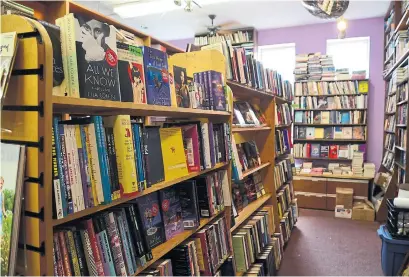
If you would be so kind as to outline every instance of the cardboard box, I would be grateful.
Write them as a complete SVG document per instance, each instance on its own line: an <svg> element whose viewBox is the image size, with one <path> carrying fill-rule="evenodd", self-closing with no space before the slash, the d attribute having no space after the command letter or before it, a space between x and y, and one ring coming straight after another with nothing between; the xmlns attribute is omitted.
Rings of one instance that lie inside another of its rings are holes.
<svg viewBox="0 0 409 277"><path fill-rule="evenodd" d="M342 205L336 205L335 210L335 217L340 218L344 218L351 219L352 217L352 209L343 208L345 207Z"/></svg>
<svg viewBox="0 0 409 277"><path fill-rule="evenodd" d="M363 200L361 201L355 201L353 205L352 215L352 219L354 220L373 221L375 220L375 212L373 204L367 200Z"/></svg>
<svg viewBox="0 0 409 277"><path fill-rule="evenodd" d="M341 205L346 209L352 209L353 207L353 189L351 188L343 188L337 187L336 190L336 206Z"/></svg>

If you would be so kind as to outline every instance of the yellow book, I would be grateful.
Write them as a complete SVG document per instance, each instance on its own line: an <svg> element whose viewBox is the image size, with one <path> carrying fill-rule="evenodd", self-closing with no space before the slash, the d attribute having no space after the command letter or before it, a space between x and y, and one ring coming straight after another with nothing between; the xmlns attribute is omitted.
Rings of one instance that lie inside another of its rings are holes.
<svg viewBox="0 0 409 277"><path fill-rule="evenodd" d="M359 93L365 94L368 93L368 81L364 80L366 81L359 81L358 85L358 89Z"/></svg>
<svg viewBox="0 0 409 277"><path fill-rule="evenodd" d="M69 96L79 98L80 96L79 90L78 71L77 63L76 42L76 35L75 33L76 29L75 24L77 24L73 14L71 13L65 16L66 29L67 61L68 65L69 83Z"/></svg>
<svg viewBox="0 0 409 277"><path fill-rule="evenodd" d="M322 128L315 128L315 139L320 139L324 138L324 129Z"/></svg>
<svg viewBox="0 0 409 277"><path fill-rule="evenodd" d="M181 128L177 127L175 128L161 128L160 130L161 146L163 158L164 170L165 176L165 180L173 180L187 175L188 172L184 147Z"/></svg>
<svg viewBox="0 0 409 277"><path fill-rule="evenodd" d="M115 147L116 156L118 172L118 176L121 192L121 194L128 196L136 194L138 192L137 175L135 161L134 149L131 123L129 115L119 115L117 116L103 117L105 127L113 127Z"/></svg>

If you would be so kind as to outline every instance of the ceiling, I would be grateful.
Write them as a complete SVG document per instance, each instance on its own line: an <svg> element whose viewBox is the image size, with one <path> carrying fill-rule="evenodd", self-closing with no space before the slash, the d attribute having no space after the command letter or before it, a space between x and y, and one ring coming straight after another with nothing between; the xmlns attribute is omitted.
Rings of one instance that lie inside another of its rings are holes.
<svg viewBox="0 0 409 277"><path fill-rule="evenodd" d="M320 19L313 16L302 6L301 1L291 0L287 1L267 0L220 0L216 1L208 0L196 0L202 7L201 9L196 6L193 7L193 12L190 13L180 9L165 13L148 15L134 18L130 18L124 19L114 13L113 7L119 3L130 2L142 3L148 1L159 1L157 0L127 0L125 1L75 1L107 15L108 15L125 24L142 31L162 40L171 40L188 38L192 38L195 33L201 33L207 30L205 26L210 25L210 19L206 16L209 14L216 14L215 24L219 24L233 20L241 23L241 25L231 26L235 28L251 26L257 29L277 28L284 27L329 22L326 20ZM348 20L384 16L386 12L390 2L386 0L376 1L362 1L352 0L344 16Z"/></svg>

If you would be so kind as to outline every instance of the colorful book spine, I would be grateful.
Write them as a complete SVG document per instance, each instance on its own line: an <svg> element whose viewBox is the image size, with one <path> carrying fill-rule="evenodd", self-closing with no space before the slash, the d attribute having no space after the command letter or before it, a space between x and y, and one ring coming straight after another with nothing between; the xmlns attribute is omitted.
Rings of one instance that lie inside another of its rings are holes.
<svg viewBox="0 0 409 277"><path fill-rule="evenodd" d="M125 260L127 271L129 275L133 275L135 272L133 261L131 257L131 252L127 237L126 236L125 229L125 225L123 221L122 215L115 213L116 217L116 221L119 231L120 238L122 243L122 253Z"/></svg>
<svg viewBox="0 0 409 277"><path fill-rule="evenodd" d="M203 109L209 110L209 102L207 88L208 90L208 85L206 77L205 72L199 72L199 82L203 85L204 89L203 105Z"/></svg>
<svg viewBox="0 0 409 277"><path fill-rule="evenodd" d="M65 236L63 231L59 231L61 232L58 232L59 241L63 258L64 276L72 276L72 273L70 264L68 251L65 240Z"/></svg>
<svg viewBox="0 0 409 277"><path fill-rule="evenodd" d="M57 219L63 218L64 215L63 210L61 193L60 188L61 190L59 175L58 169L57 154L55 142L54 129L54 125L52 128L52 159L53 175L52 180L53 178L53 189L54 193L55 211L55 215Z"/></svg>
<svg viewBox="0 0 409 277"><path fill-rule="evenodd" d="M103 265L105 276L112 276L116 275L110 247L109 248L109 244L107 236L106 231L103 225L104 224L103 219L101 223L101 217L97 217L93 219L94 229L95 227L95 233L98 245L99 253L100 253L101 261Z"/></svg>
<svg viewBox="0 0 409 277"><path fill-rule="evenodd" d="M64 274L64 261L63 256L61 252L61 247L59 241L59 237L58 233L54 233L53 238L54 246L54 250L56 258L57 275L59 276L63 276Z"/></svg>
<svg viewBox="0 0 409 277"><path fill-rule="evenodd" d="M82 187L84 202L85 208L87 208L91 207L88 192L88 187L86 169L85 164L84 151L81 137L81 133L79 125L75 125L74 128L76 142L77 146L78 156L79 166L81 178Z"/></svg>
<svg viewBox="0 0 409 277"><path fill-rule="evenodd" d="M88 232L86 229L81 229L80 232L81 238L83 245L84 253L87 266L89 273L90 276L98 276L98 272L97 267L95 263L95 259L94 257L92 248Z"/></svg>
<svg viewBox="0 0 409 277"><path fill-rule="evenodd" d="M73 151L73 146L71 136L71 130L70 125L61 125L61 128L64 132L65 149L67 165L67 170L69 178L70 188L72 194L73 208L74 212L76 212L80 210L81 209L79 197L77 188L76 175L74 171Z"/></svg>
<svg viewBox="0 0 409 277"><path fill-rule="evenodd" d="M140 127L139 124L132 124L133 137L134 141L134 150L136 166L137 171L138 183L138 187L139 191L140 191L144 190L146 185L145 183L144 170L142 162L143 162L142 154L141 139Z"/></svg>
<svg viewBox="0 0 409 277"><path fill-rule="evenodd" d="M90 206L88 207L92 207L95 206L95 197L92 190L92 182L91 178L92 176L91 169L89 164L88 151L86 137L86 133L84 124L79 126L80 130L80 133L83 152L83 156L85 172L86 176L86 187L89 200L88 203Z"/></svg>
<svg viewBox="0 0 409 277"><path fill-rule="evenodd" d="M80 276L88 276L89 274L85 258L84 249L81 239L80 231L74 229L73 231L73 235L75 247L77 254L78 261L80 272Z"/></svg>
<svg viewBox="0 0 409 277"><path fill-rule="evenodd" d="M105 219L105 223L107 227L109 240L113 255L116 274L119 276L127 276L127 274L124 260L122 254L121 245L119 235L118 228L115 221L114 214L113 212L110 212L104 215Z"/></svg>
<svg viewBox="0 0 409 277"><path fill-rule="evenodd" d="M144 256L142 259L138 257L136 251L134 241L131 236L130 226L129 226L125 209L123 207L119 213L121 217L124 227L125 236L128 243L129 248L133 266L134 266L134 269L136 272L137 266L144 266L146 263L146 259Z"/></svg>
<svg viewBox="0 0 409 277"><path fill-rule="evenodd" d="M75 276L80 276L81 274L79 265L78 260L77 252L75 246L73 235L72 231L70 230L66 230L68 231L64 231L67 247L70 261L71 261L73 271L74 271Z"/></svg>
<svg viewBox="0 0 409 277"><path fill-rule="evenodd" d="M109 165L110 171L112 200L115 200L120 198L120 187L119 183L118 170L116 158L115 145L114 137L113 128L105 128L106 141Z"/></svg>
<svg viewBox="0 0 409 277"><path fill-rule="evenodd" d="M214 167L216 163L216 157L217 149L216 149L214 132L213 123L211 122L208 123L209 135L210 153L211 164L213 168Z"/></svg>
<svg viewBox="0 0 409 277"><path fill-rule="evenodd" d="M69 76L69 87L70 89L69 96L78 98L80 97L78 77L78 73L76 45L75 25L75 21L74 14L69 14L65 16L66 29L67 51L68 72Z"/></svg>
<svg viewBox="0 0 409 277"><path fill-rule="evenodd" d="M63 167L63 159L61 149L59 130L58 117L54 117L53 120L53 132L55 143L55 147L57 166L58 178L58 182L60 186L59 190L62 209L62 217L66 216L68 212L67 199L64 176L63 177L64 172Z"/></svg>
<svg viewBox="0 0 409 277"><path fill-rule="evenodd" d="M60 157L62 161L62 168L63 172L64 180L66 195L68 211L68 214L74 213L74 209L72 195L70 179L68 169L67 153L65 145L65 138L64 125L59 124L58 126L59 134L59 140L61 148L61 155Z"/></svg>
<svg viewBox="0 0 409 277"><path fill-rule="evenodd" d="M207 84L207 91L206 93L208 98L209 104L209 109L214 109L214 99L212 89L212 76L211 71L206 71L205 74L205 81Z"/></svg>
<svg viewBox="0 0 409 277"><path fill-rule="evenodd" d="M92 251L98 276L104 276L104 268L101 259L100 253L99 251L96 237L92 221L92 219L88 219L86 222L87 227L87 231L88 233Z"/></svg>

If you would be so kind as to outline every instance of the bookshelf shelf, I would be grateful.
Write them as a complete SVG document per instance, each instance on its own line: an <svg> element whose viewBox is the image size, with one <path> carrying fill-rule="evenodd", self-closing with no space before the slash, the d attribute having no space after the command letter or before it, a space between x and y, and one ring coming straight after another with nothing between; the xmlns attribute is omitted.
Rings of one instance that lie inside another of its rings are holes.
<svg viewBox="0 0 409 277"><path fill-rule="evenodd" d="M406 128L408 126L405 124L396 124L396 127L402 128Z"/></svg>
<svg viewBox="0 0 409 277"><path fill-rule="evenodd" d="M201 218L199 228L190 230L186 230L167 241L152 249L153 259L145 264L144 266L139 268L134 275L137 275L147 268L159 259L165 255L192 235L220 216L225 211L223 211L209 218Z"/></svg>
<svg viewBox="0 0 409 277"><path fill-rule="evenodd" d="M351 175L336 175L332 174L328 175L318 174L312 174L300 173L294 176L307 177L315 177L328 178L347 179L351 179L366 180L370 180L374 179L370 177Z"/></svg>
<svg viewBox="0 0 409 277"><path fill-rule="evenodd" d="M268 126L264 126L262 127L233 127L232 130L233 133L246 132L255 132L271 130L272 128Z"/></svg>
<svg viewBox="0 0 409 277"><path fill-rule="evenodd" d="M231 227L230 231L233 232L238 227L250 216L258 209L268 201L272 196L271 194L266 194L247 205L239 214L235 219L235 225Z"/></svg>
<svg viewBox="0 0 409 277"><path fill-rule="evenodd" d="M172 117L176 116L181 117L228 117L232 114L228 113L230 112L197 109L183 108L142 104L138 104L112 101L77 98L58 96L52 96L54 112L76 114L111 115L128 114L132 116L168 116Z"/></svg>
<svg viewBox="0 0 409 277"><path fill-rule="evenodd" d="M403 147L395 145L395 148L401 151L405 151L407 150L403 148Z"/></svg>
<svg viewBox="0 0 409 277"><path fill-rule="evenodd" d="M395 134L395 132L394 131L384 130L385 133Z"/></svg>
<svg viewBox="0 0 409 277"><path fill-rule="evenodd" d="M242 99L266 98L272 98L275 96L271 93L268 93L262 90L255 89L239 83L232 81L227 81L227 85L232 89L234 93L234 97L236 97Z"/></svg>
<svg viewBox="0 0 409 277"><path fill-rule="evenodd" d="M323 94L317 95L319 94L315 95L295 95L295 97L307 96L316 97L325 97L342 96L352 96L367 95L366 93L357 93L353 94L329 94L321 95Z"/></svg>
<svg viewBox="0 0 409 277"><path fill-rule="evenodd" d="M366 126L366 124L335 124L327 123L329 124L315 123L294 123L294 126L324 126L322 127L329 126L360 126Z"/></svg>
<svg viewBox="0 0 409 277"><path fill-rule="evenodd" d="M402 101L397 103L396 105L399 106L407 103L408 101L409 100L404 100Z"/></svg>
<svg viewBox="0 0 409 277"><path fill-rule="evenodd" d="M73 221L105 210L119 205L125 203L129 201L143 196L165 188L172 186L176 184L199 176L224 167L229 163L221 163L214 166L216 167L198 172L195 172L174 180L169 181L165 181L154 185L152 187L148 188L137 195L132 197L124 197L120 199L116 200L111 203L105 205L101 205L83 210L69 215L61 219L54 219L52 223L54 227L68 223Z"/></svg>
<svg viewBox="0 0 409 277"><path fill-rule="evenodd" d="M295 83L300 83L317 82L332 82L349 81L369 81L369 79L344 79L340 80L303 80L295 81Z"/></svg>
<svg viewBox="0 0 409 277"><path fill-rule="evenodd" d="M275 99L277 103L284 104L282 103L292 104L292 100L289 100L278 96L274 96Z"/></svg>
<svg viewBox="0 0 409 277"><path fill-rule="evenodd" d="M276 125L275 128L287 128L291 127L291 124L286 124L282 125Z"/></svg>
<svg viewBox="0 0 409 277"><path fill-rule="evenodd" d="M276 160L280 160L285 158L290 154L292 154L290 152L286 152L281 154L280 154L275 157Z"/></svg>
<svg viewBox="0 0 409 277"><path fill-rule="evenodd" d="M399 67L405 62L406 62L409 55L409 48L395 63L388 71L385 75L384 78L385 79L390 79L394 70Z"/></svg>
<svg viewBox="0 0 409 277"><path fill-rule="evenodd" d="M294 138L294 141L304 142L315 141L335 142L350 142L365 143L366 141L367 140L351 139L302 139Z"/></svg>
<svg viewBox="0 0 409 277"><path fill-rule="evenodd" d="M341 111L358 110L367 110L367 108L338 108L340 109L336 108L338 109L294 109L294 111Z"/></svg>
<svg viewBox="0 0 409 277"><path fill-rule="evenodd" d="M396 112L386 112L385 115L395 115Z"/></svg>
<svg viewBox="0 0 409 277"><path fill-rule="evenodd" d="M387 148L384 148L385 151L395 154L395 152L394 151Z"/></svg>
<svg viewBox="0 0 409 277"><path fill-rule="evenodd" d="M396 161L395 160L395 165L404 170L406 170L406 167L400 163Z"/></svg>
<svg viewBox="0 0 409 277"><path fill-rule="evenodd" d="M242 174L243 178L244 178L254 173L263 169L264 168L265 168L270 165L270 162L266 162L268 163L264 163L259 166L248 170L242 173L244 174Z"/></svg>
<svg viewBox="0 0 409 277"><path fill-rule="evenodd" d="M352 161L352 159L342 158L334 158L336 159L331 158L321 157L294 157L294 159L312 160L319 160L336 161Z"/></svg>

